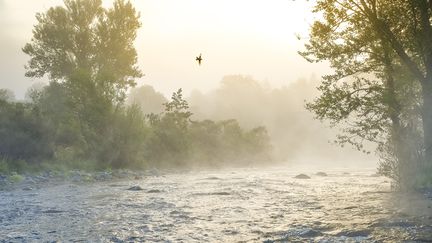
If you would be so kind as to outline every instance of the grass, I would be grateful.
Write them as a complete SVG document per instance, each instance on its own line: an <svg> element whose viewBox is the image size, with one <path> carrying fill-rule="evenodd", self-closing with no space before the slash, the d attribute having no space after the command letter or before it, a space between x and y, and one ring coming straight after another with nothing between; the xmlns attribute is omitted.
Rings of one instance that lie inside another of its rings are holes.
<svg viewBox="0 0 432 243"><path fill-rule="evenodd" d="M18 183L24 180L25 178L25 177L16 173L12 173L8 178L10 182L14 183Z"/></svg>

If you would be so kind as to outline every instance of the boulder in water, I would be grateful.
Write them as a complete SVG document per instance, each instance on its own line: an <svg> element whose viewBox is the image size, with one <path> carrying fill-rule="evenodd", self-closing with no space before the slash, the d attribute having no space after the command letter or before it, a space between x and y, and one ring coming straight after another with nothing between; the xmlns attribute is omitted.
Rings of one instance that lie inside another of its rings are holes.
<svg viewBox="0 0 432 243"><path fill-rule="evenodd" d="M296 176L293 178L300 179L310 179L312 178L305 174L300 174Z"/></svg>
<svg viewBox="0 0 432 243"><path fill-rule="evenodd" d="M299 236L304 237L312 237L310 238L321 236L322 234L321 232L311 229L306 229L303 231L299 232Z"/></svg>
<svg viewBox="0 0 432 243"><path fill-rule="evenodd" d="M316 175L318 176L322 176L323 177L328 176L328 174L324 172L317 172Z"/></svg>
<svg viewBox="0 0 432 243"><path fill-rule="evenodd" d="M142 187L138 186L133 186L129 188L126 190L133 191L140 191L144 190Z"/></svg>
<svg viewBox="0 0 432 243"><path fill-rule="evenodd" d="M354 237L368 237L371 232L371 230L369 229L363 229L359 230L354 230L352 231L348 230L346 231L342 231L335 235L339 236Z"/></svg>
<svg viewBox="0 0 432 243"><path fill-rule="evenodd" d="M150 189L152 190L148 190L147 193L160 193L163 191L156 189Z"/></svg>

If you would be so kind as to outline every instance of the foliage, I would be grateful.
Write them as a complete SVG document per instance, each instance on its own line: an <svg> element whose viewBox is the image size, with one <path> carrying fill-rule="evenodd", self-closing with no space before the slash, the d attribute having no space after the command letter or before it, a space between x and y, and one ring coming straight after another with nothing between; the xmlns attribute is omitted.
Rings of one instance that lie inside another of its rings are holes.
<svg viewBox="0 0 432 243"><path fill-rule="evenodd" d="M124 104L126 91L135 85L135 79L143 76L137 66L137 54L133 45L137 31L140 26L139 16L130 2L123 0L115 0L111 8L103 8L101 0L64 0L64 6L51 7L45 12L36 14L37 24L34 26L32 40L23 47L22 51L30 57L26 70L26 77L42 78L46 76L51 80L48 86L30 89L27 94L28 102L14 102L12 93L0 89L0 158L2 171L13 170L20 171L37 166L41 168L48 166L61 170L65 168L104 169L129 167L134 168L149 166L188 166L192 158L198 158L197 154L205 154L203 162L236 159L246 154L267 153L270 148L265 128L259 128L249 131L243 131L235 120L216 123L218 133L207 129L198 129L191 120L192 115L180 89L172 95L171 100L163 104L165 109L162 113L144 115L144 109L147 104ZM211 154L209 147L200 147L204 140L213 136L219 154ZM155 93L156 100L165 100L153 90L140 90L146 94Z"/></svg>
<svg viewBox="0 0 432 243"><path fill-rule="evenodd" d="M381 171L403 184L411 184L408 179L423 170L419 168L426 166L432 162L432 96L432 66L428 65L428 60L432 60L432 30L430 19L432 5L428 4L427 0L409 1L342 0L343 1L321 0L316 3L315 12L322 14L323 18L315 22L311 30L311 37L302 55L310 61L329 60L336 74L326 76L319 89L323 94L307 107L321 119L329 119L333 125L340 125L344 133L339 138L339 142L352 144L361 150L363 140L375 141L382 156ZM424 138L423 143L418 143L416 137ZM412 168L418 168L416 173L412 172Z"/></svg>
<svg viewBox="0 0 432 243"><path fill-rule="evenodd" d="M37 108L31 104L27 104L16 102L10 103L0 99L0 137L2 138L0 141L0 157L10 160L21 160L36 161L39 159L51 157L53 152L50 138L51 134L49 129L41 118L41 114Z"/></svg>
<svg viewBox="0 0 432 243"><path fill-rule="evenodd" d="M256 161L263 162L271 159L271 149L270 140L265 127L259 127L249 130L242 129L236 120L228 120L216 122L211 120L195 121L191 120L192 114L189 110L189 105L183 97L181 89L173 93L171 100L165 103L165 112L158 114L144 115L139 105L122 106L118 105L110 114L109 121L104 127L104 133L89 133L93 130L83 127L80 123L75 110L71 108L64 84L52 82L41 90L34 90L29 94L33 99L31 103L11 103L3 101L2 106L10 108L4 111L2 119L9 118L6 122L0 122L0 131L8 131L16 135L23 133L20 137L26 138L18 141L6 139L2 140L2 148L6 148L4 144L13 143L9 148L20 148L16 150L6 150L1 155L0 171L4 172L13 171L21 172L31 169L42 169L46 168L62 171L73 169L94 170L98 169L160 167L166 168L196 166L210 166L250 164ZM35 120L31 132L49 128L38 143L29 135L29 131L24 129L28 124L13 129L7 126L22 124L24 120L28 122ZM101 141L97 146L87 146L85 136L95 136L94 141ZM11 116L18 111L25 111L26 116ZM33 151L27 156L23 155L24 148ZM39 146L34 150L35 143ZM45 150L50 153L42 154ZM7 137L13 138L12 134Z"/></svg>
<svg viewBox="0 0 432 243"><path fill-rule="evenodd" d="M264 127L259 127L246 132L241 128L236 120L228 120L217 122L211 120L195 121L191 120L192 113L189 110L189 105L183 98L181 88L174 93L170 102L165 103L165 112L159 115L154 115L148 116L151 128L151 132L149 138L147 147L148 151L148 160L161 163L165 163L171 161L169 165L183 166L191 163L197 166L206 166L210 165L215 166L226 164L253 163L259 161L266 161L271 159L270 153L271 149L270 140Z"/></svg>
<svg viewBox="0 0 432 243"><path fill-rule="evenodd" d="M99 146L99 151L97 151L98 156L97 161L102 161L104 165L112 168L131 167L139 167L144 162L144 151L143 146L147 138L148 130L148 126L145 121L145 118L138 106L133 105L128 107L119 107L113 115L109 128L109 132L102 143Z"/></svg>
<svg viewBox="0 0 432 243"><path fill-rule="evenodd" d="M152 113L156 114L160 113L164 111L164 103L168 102L166 98L160 93L154 90L153 86L146 85L142 85L144 86L136 87L132 88L127 97L126 104L131 105L135 104L139 106L143 113L148 115Z"/></svg>
<svg viewBox="0 0 432 243"><path fill-rule="evenodd" d="M107 166L111 165L111 160L105 161L105 154L116 151L107 148L112 145L117 133L110 121L118 121L116 110L121 109L127 89L135 85L135 79L142 76L137 66L137 54L133 45L137 30L140 26L139 17L130 1L116 0L111 8L103 8L101 0L64 0L64 6L52 7L45 12L36 15L37 23L34 27L32 40L24 46L23 52L29 55L30 59L27 66L26 76L40 78L48 75L52 83L38 95L36 91L30 96L41 108L46 120L55 132L55 143L59 151L67 149L74 152L73 158L89 158Z"/></svg>
<svg viewBox="0 0 432 243"><path fill-rule="evenodd" d="M101 0L64 0L65 7L52 7L44 13L38 13L36 16L38 23L34 26L32 42L26 44L22 51L31 57L27 67L26 77L42 77L48 75L52 81L64 81L67 85L68 89L76 95L86 89L95 92L111 101L122 100L126 89L135 84L134 78L143 76L136 65L137 59L137 54L133 44L137 30L140 26L139 17L131 3L123 0L115 0L112 8L104 9Z"/></svg>
<svg viewBox="0 0 432 243"><path fill-rule="evenodd" d="M5 89L0 89L0 100L2 100L10 102L15 100L15 96L13 92L11 90Z"/></svg>
<svg viewBox="0 0 432 243"><path fill-rule="evenodd" d="M2 158L0 158L0 175L3 174L5 174L9 172L10 171L9 169L9 165L6 159Z"/></svg>

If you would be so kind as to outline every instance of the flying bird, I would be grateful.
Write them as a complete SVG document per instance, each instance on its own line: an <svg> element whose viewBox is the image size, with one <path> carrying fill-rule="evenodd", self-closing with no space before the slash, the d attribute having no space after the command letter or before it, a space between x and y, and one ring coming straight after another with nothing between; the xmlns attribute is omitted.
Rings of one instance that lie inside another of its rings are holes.
<svg viewBox="0 0 432 243"><path fill-rule="evenodd" d="M202 61L202 59L203 61L202 56L200 52L200 55L196 57L196 61L197 61L200 66Z"/></svg>

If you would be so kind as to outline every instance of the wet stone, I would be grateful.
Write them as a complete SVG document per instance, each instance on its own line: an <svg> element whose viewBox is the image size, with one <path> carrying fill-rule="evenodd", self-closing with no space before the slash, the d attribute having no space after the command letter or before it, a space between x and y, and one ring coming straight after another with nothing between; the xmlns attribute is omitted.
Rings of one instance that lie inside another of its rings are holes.
<svg viewBox="0 0 432 243"><path fill-rule="evenodd" d="M160 193L163 191L156 189L150 189L152 190L148 190L147 193Z"/></svg>
<svg viewBox="0 0 432 243"><path fill-rule="evenodd" d="M310 229L306 229L308 230L304 230L304 231L299 233L299 236L304 237L317 237L322 235L322 233L316 230Z"/></svg>
<svg viewBox="0 0 432 243"><path fill-rule="evenodd" d="M368 237L371 232L372 231L368 229L364 229L362 230L356 230L350 231L352 230L344 231L343 231L337 234L337 236L355 237Z"/></svg>
<svg viewBox="0 0 432 243"><path fill-rule="evenodd" d="M316 175L319 176L325 177L329 175L328 174L324 172L317 172Z"/></svg>
<svg viewBox="0 0 432 243"><path fill-rule="evenodd" d="M312 178L305 174L300 174L296 176L293 178L300 179L310 179Z"/></svg>
<svg viewBox="0 0 432 243"><path fill-rule="evenodd" d="M221 196L232 195L228 192L215 192L213 193L208 194L211 195L219 195Z"/></svg>
<svg viewBox="0 0 432 243"><path fill-rule="evenodd" d="M95 174L94 177L95 180L108 180L112 179L112 174L109 172L99 172Z"/></svg>
<svg viewBox="0 0 432 243"><path fill-rule="evenodd" d="M52 209L47 210L41 212L44 212L42 213L52 214L59 213L63 213L64 211Z"/></svg>
<svg viewBox="0 0 432 243"><path fill-rule="evenodd" d="M133 186L129 188L126 190L133 191L140 191L144 190L142 187L138 186Z"/></svg>

